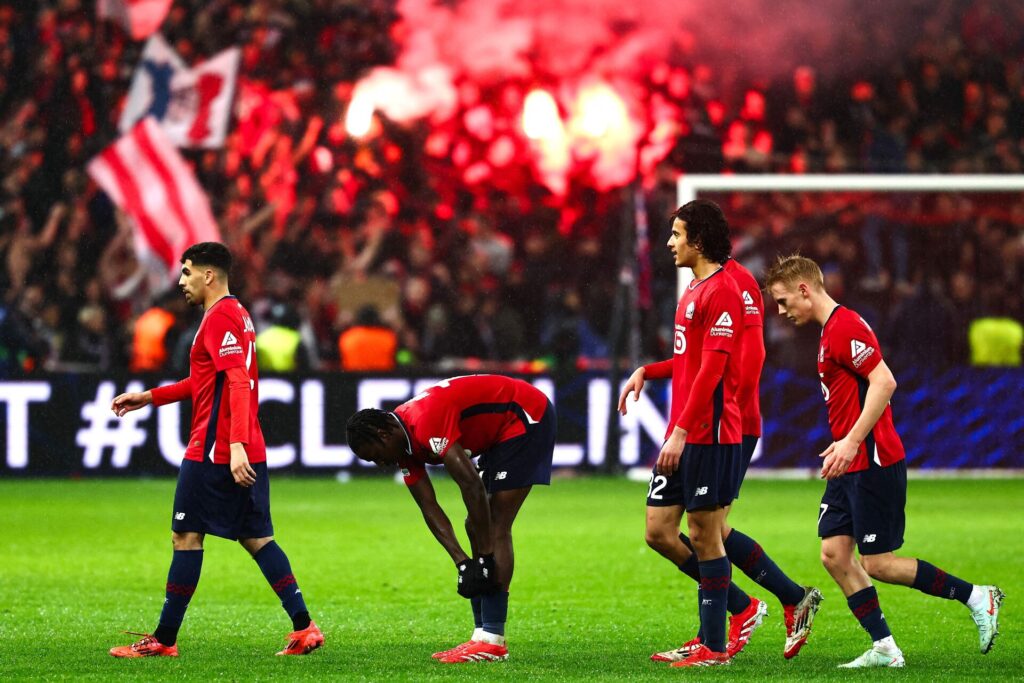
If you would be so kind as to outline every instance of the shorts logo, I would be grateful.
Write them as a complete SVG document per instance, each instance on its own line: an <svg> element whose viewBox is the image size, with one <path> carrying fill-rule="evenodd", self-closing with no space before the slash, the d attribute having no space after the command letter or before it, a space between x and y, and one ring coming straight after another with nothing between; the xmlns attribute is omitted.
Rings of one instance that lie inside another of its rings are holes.
<svg viewBox="0 0 1024 683"><path fill-rule="evenodd" d="M185 512L176 512L174 515L174 519L179 521L184 520L185 516Z"/></svg>
<svg viewBox="0 0 1024 683"><path fill-rule="evenodd" d="M429 443L432 450L435 455L439 455L444 452L448 444L448 438L434 437L429 439Z"/></svg>
<svg viewBox="0 0 1024 683"><path fill-rule="evenodd" d="M872 543L876 541L876 534L866 534L863 539L862 543Z"/></svg>
<svg viewBox="0 0 1024 683"><path fill-rule="evenodd" d="M685 313L685 319L692 319L694 315L695 309L695 302L691 301L687 306Z"/></svg>
<svg viewBox="0 0 1024 683"><path fill-rule="evenodd" d="M867 358L871 356L875 351L875 349L867 344L854 338L851 342L851 352L852 362L855 367L859 368Z"/></svg>
<svg viewBox="0 0 1024 683"><path fill-rule="evenodd" d="M701 495L706 495L708 492L709 487L705 486L703 487L699 487L696 491L696 495L700 496Z"/></svg>
<svg viewBox="0 0 1024 683"><path fill-rule="evenodd" d="M507 471L500 471L502 472L497 472L495 475L495 480L502 480L506 479L507 475Z"/></svg>

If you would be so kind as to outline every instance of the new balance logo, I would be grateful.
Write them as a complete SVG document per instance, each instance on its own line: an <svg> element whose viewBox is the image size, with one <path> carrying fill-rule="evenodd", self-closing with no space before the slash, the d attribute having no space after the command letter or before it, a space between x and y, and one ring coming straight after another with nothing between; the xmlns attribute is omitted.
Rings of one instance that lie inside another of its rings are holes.
<svg viewBox="0 0 1024 683"><path fill-rule="evenodd" d="M723 312L716 322L715 324L716 326L731 327L733 323L732 319L728 312Z"/></svg>
<svg viewBox="0 0 1024 683"><path fill-rule="evenodd" d="M497 472L495 475L495 479L498 480L502 480L506 479L507 475L507 471L500 471L502 472Z"/></svg>
<svg viewBox="0 0 1024 683"><path fill-rule="evenodd" d="M184 520L186 514L182 512L178 512L174 514L174 519L179 521Z"/></svg>
<svg viewBox="0 0 1024 683"><path fill-rule="evenodd" d="M238 343L236 337L229 331L227 331L223 339L221 346L227 346L234 345Z"/></svg>
<svg viewBox="0 0 1024 683"><path fill-rule="evenodd" d="M876 534L866 534L863 538L863 543L872 543L876 541Z"/></svg>
<svg viewBox="0 0 1024 683"><path fill-rule="evenodd" d="M703 606L709 606L712 604L712 600L707 599L703 599L701 602L702 607Z"/></svg>
<svg viewBox="0 0 1024 683"><path fill-rule="evenodd" d="M698 487L696 491L696 495L706 495L708 492L709 488L706 486L702 487Z"/></svg>

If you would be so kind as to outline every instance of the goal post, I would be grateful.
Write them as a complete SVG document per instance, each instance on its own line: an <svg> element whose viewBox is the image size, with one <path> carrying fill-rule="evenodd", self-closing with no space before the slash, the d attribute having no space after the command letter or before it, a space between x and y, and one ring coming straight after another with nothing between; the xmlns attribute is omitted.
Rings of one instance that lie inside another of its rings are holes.
<svg viewBox="0 0 1024 683"><path fill-rule="evenodd" d="M696 198L700 192L802 192L855 191L896 193L905 192L1024 192L1024 175L1000 175L988 174L966 175L910 174L825 174L791 175L768 174L728 175L696 174L680 176L677 186L678 202L680 206ZM692 278L692 272L687 267L679 270L678 292L680 297Z"/></svg>

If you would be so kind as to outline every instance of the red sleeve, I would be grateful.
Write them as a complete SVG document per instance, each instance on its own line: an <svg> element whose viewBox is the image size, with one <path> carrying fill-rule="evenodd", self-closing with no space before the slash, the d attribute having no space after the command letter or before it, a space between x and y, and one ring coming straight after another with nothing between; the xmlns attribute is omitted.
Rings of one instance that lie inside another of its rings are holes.
<svg viewBox="0 0 1024 683"><path fill-rule="evenodd" d="M662 361L649 364L643 366L645 379L655 380L660 379L668 379L672 377L672 369L673 363L670 358L669 360Z"/></svg>
<svg viewBox="0 0 1024 683"><path fill-rule="evenodd" d="M739 368L739 381L737 391L737 402L742 406L748 400L758 384L766 354L762 330L759 325L749 327L745 330L741 348Z"/></svg>
<svg viewBox="0 0 1024 683"><path fill-rule="evenodd" d="M409 429L414 451L418 448L428 451L435 457L443 459L452 444L456 443L462 436L459 426L459 414L453 409L446 405L439 405L435 404L422 413L419 419Z"/></svg>
<svg viewBox="0 0 1024 683"><path fill-rule="evenodd" d="M706 409L713 399L714 390L723 377L728 357L726 353L718 351L705 349L702 354L701 364L693 383L686 404L675 425L689 431L693 429L698 419L698 413Z"/></svg>
<svg viewBox="0 0 1024 683"><path fill-rule="evenodd" d="M189 377L170 385L153 388L151 391L153 405L157 407L191 398L191 378Z"/></svg>
<svg viewBox="0 0 1024 683"><path fill-rule="evenodd" d="M247 368L246 360L247 354L251 354L253 350L244 348L245 342L243 323L240 316L223 313L218 310L212 313L205 326L203 343L211 358L217 371L223 371L233 367Z"/></svg>
<svg viewBox="0 0 1024 683"><path fill-rule="evenodd" d="M836 342L833 346L836 359L839 364L865 379L876 366L883 360L877 339L870 327L862 318L856 316L851 318L840 321L835 331Z"/></svg>
<svg viewBox="0 0 1024 683"><path fill-rule="evenodd" d="M243 367L229 367L226 372L229 403L231 417L229 435L229 443L249 443L250 425L251 390L250 379Z"/></svg>
<svg viewBox="0 0 1024 683"><path fill-rule="evenodd" d="M409 460L401 459L399 463L403 476L404 482L407 486L412 486L420 480L426 475L426 469L424 464Z"/></svg>

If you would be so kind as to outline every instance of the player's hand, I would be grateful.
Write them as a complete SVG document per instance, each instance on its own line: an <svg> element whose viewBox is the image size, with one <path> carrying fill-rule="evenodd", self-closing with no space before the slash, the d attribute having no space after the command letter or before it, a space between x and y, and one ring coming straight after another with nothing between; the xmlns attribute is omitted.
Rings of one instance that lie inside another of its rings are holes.
<svg viewBox="0 0 1024 683"><path fill-rule="evenodd" d="M669 438L663 445L656 464L656 469L658 473L666 476L671 476L677 470L683 449L684 449L687 435L686 431L676 426Z"/></svg>
<svg viewBox="0 0 1024 683"><path fill-rule="evenodd" d="M481 594L490 594L498 591L497 575L494 555L493 553L480 556L474 560L478 574L479 581L481 589Z"/></svg>
<svg viewBox="0 0 1024 683"><path fill-rule="evenodd" d="M641 392L645 383L645 375L644 368L640 366L631 376L624 386L619 398L618 409L621 415L627 415L626 401L630 392L634 392L634 402L638 400Z"/></svg>
<svg viewBox="0 0 1024 683"><path fill-rule="evenodd" d="M152 395L149 390L144 392L137 392L123 393L114 398L111 408L116 416L121 417L128 412L134 411L152 403Z"/></svg>
<svg viewBox="0 0 1024 683"><path fill-rule="evenodd" d="M250 464L243 444L239 442L230 443L230 470L235 483L244 487L250 487L255 483L256 475Z"/></svg>
<svg viewBox="0 0 1024 683"><path fill-rule="evenodd" d="M858 452L860 444L845 438L837 442L833 442L818 456L823 459L823 465L821 471L821 478L829 480L838 478L846 473Z"/></svg>
<svg viewBox="0 0 1024 683"><path fill-rule="evenodd" d="M468 599L477 595L474 579L475 574L474 561L468 558L456 563L458 574L457 592L461 596Z"/></svg>

